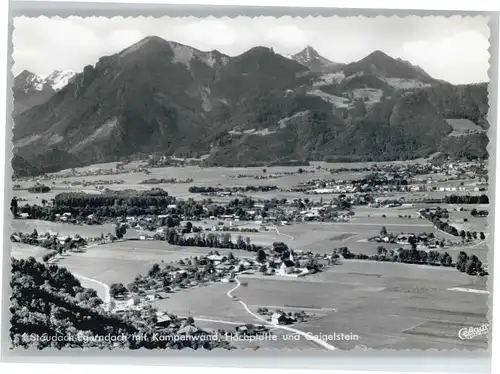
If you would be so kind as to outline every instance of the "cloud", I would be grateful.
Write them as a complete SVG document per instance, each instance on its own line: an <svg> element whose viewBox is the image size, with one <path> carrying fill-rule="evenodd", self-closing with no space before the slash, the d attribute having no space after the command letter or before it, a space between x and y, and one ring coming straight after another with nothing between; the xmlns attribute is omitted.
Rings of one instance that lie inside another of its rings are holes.
<svg viewBox="0 0 500 374"><path fill-rule="evenodd" d="M419 40L414 42L406 43L401 47L401 57L410 61L413 63L425 68L430 75L453 83L488 81L489 55L488 49L489 45L488 38L476 31L465 31L450 37L439 38L434 40Z"/></svg>
<svg viewBox="0 0 500 374"><path fill-rule="evenodd" d="M269 44L277 44L286 48L294 48L301 49L308 45L311 41L306 33L301 28L296 25L291 24L289 25L283 25L272 27L268 30L268 39L271 43Z"/></svg>
<svg viewBox="0 0 500 374"><path fill-rule="evenodd" d="M214 49L223 46L230 46L234 44L237 38L237 32L233 28L221 21L214 19L206 19L208 20L203 20L191 22L179 27L178 31L179 37L178 41L182 42L183 40L186 44L193 43L199 44L207 46L203 49Z"/></svg>
<svg viewBox="0 0 500 374"><path fill-rule="evenodd" d="M142 39L146 36L141 32L137 30L131 29L125 29L123 30L116 30L111 33L106 39L106 44L108 45L108 49L114 49L121 50L126 48L133 44L134 44Z"/></svg>

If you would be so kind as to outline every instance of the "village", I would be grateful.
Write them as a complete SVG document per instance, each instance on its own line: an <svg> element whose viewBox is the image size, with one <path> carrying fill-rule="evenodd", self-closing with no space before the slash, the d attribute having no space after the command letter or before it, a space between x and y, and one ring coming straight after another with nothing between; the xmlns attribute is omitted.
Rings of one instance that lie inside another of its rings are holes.
<svg viewBox="0 0 500 374"><path fill-rule="evenodd" d="M483 176L481 163L453 163L453 167L437 168L427 164L416 166L410 164L345 168L337 173L324 168L290 168L286 171L254 170L254 175L235 170L226 177L242 183L223 187L217 183L197 183L197 174L163 177L143 171L106 174L115 177L109 181L98 175L54 179L49 193L30 186L45 186L46 179L18 181L17 197L10 204L16 218L11 239L16 251L28 253L30 248L37 248L37 258L48 265L67 266L92 287L96 287L107 311L121 318L132 319L139 315L158 331L169 332L177 336L207 336L215 332L229 341L239 336L263 336L287 333L287 329L276 331L276 326L291 327L304 326L335 310L327 300L304 303L290 299L299 290L326 286L330 277L343 274L361 261L366 264L405 264L427 268L450 268L469 276L485 276L488 268L484 250L487 235L484 224L488 216L487 179ZM281 302L259 299L273 290L284 289ZM238 318L227 316L214 305L225 302L228 311L237 310ZM206 300L201 306L188 307L195 299ZM361 277L359 269L346 277ZM415 185L425 194L418 197ZM295 182L279 182L287 177ZM451 274L442 270L444 279ZM271 178L276 185L265 184Z"/></svg>

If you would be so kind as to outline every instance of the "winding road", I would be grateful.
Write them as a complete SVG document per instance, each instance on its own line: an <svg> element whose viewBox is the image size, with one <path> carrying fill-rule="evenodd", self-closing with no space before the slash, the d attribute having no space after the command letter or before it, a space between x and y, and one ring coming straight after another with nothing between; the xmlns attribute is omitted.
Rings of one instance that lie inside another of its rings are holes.
<svg viewBox="0 0 500 374"><path fill-rule="evenodd" d="M266 320L260 316L252 312L248 307L246 303L232 295L233 292L241 286L240 282L236 277L235 280L237 285L226 293L228 297L240 303L249 314L267 326L271 326L276 329L280 329L292 332L302 336L328 350L335 350L335 347L320 339L303 331L286 326L275 324Z"/></svg>

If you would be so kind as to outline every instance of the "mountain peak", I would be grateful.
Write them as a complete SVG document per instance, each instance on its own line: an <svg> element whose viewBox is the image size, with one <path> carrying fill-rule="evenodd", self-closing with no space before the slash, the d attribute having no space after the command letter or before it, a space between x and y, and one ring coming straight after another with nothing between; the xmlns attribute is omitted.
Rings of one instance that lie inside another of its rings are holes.
<svg viewBox="0 0 500 374"><path fill-rule="evenodd" d="M303 50L293 56L297 59L300 59L304 61L311 61L315 59L322 59L327 60L327 59L321 56L314 48L309 45L307 45Z"/></svg>
<svg viewBox="0 0 500 374"><path fill-rule="evenodd" d="M395 59L384 52L380 50L375 50L375 51L366 56L363 60L367 60L375 62L383 62L389 60L393 60L393 61L397 60Z"/></svg>
<svg viewBox="0 0 500 374"><path fill-rule="evenodd" d="M333 72L338 70L344 64L340 64L333 62L319 54L312 46L308 45L305 48L296 54L291 56L292 59L309 68L313 72Z"/></svg>
<svg viewBox="0 0 500 374"><path fill-rule="evenodd" d="M351 63L345 66L343 70L346 76L361 72L383 78L397 78L418 80L424 83L432 83L436 81L419 67L399 58L394 58L379 49L374 51L359 61Z"/></svg>
<svg viewBox="0 0 500 374"><path fill-rule="evenodd" d="M39 76L32 72L25 69L19 74L15 77L14 82L14 86L21 89L21 87L24 91L33 90L42 91L44 88L44 82L43 78Z"/></svg>
<svg viewBox="0 0 500 374"><path fill-rule="evenodd" d="M135 43L121 51L119 54L120 57L123 57L127 55L132 53L151 49L155 49L164 46L168 46L168 42L160 37L152 35L154 36L148 36Z"/></svg>
<svg viewBox="0 0 500 374"><path fill-rule="evenodd" d="M120 52L118 55L121 59L126 56L134 60L141 59L145 56L151 54L151 56L156 55L160 50L163 55L162 59L167 59L174 63L181 63L190 69L190 62L194 59L204 62L211 67L225 65L230 58L216 50L205 52L184 44L173 41L169 41L157 36L149 36L142 39L138 42Z"/></svg>
<svg viewBox="0 0 500 374"><path fill-rule="evenodd" d="M133 45L140 44L140 45L153 44L160 45L168 43L166 40L160 37L155 35L150 35L152 36L148 36L142 39L138 42Z"/></svg>
<svg viewBox="0 0 500 374"><path fill-rule="evenodd" d="M16 79L19 78L24 78L34 76L36 76L36 74L32 73L32 72L25 69L15 77Z"/></svg>

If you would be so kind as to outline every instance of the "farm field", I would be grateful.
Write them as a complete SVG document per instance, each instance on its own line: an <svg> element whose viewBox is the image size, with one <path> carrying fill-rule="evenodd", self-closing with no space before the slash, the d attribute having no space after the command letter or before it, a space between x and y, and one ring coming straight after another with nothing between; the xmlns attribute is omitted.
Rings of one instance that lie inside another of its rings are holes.
<svg viewBox="0 0 500 374"><path fill-rule="evenodd" d="M458 136L469 133L481 132L485 131L482 128L471 121L467 119L446 119L447 122L453 129L452 133L448 136Z"/></svg>
<svg viewBox="0 0 500 374"><path fill-rule="evenodd" d="M241 287L233 293L252 308L268 305L285 307L289 305L301 307L332 308L336 309L316 319L294 325L295 328L315 334L358 334L360 341L335 341L330 343L339 348L351 348L358 344L371 348L417 348L422 345L433 344L455 345L462 348L473 349L484 349L487 345L485 338L480 338L469 341L460 340L457 333L464 326L479 325L486 322L487 305L487 295L452 291L448 288L470 284L477 279L463 274L453 269L427 267L399 264L370 263L351 261L344 261L342 265L336 266L323 273L314 275L307 281L308 277L295 281L284 281L277 278L242 278L248 283L248 287Z"/></svg>
<svg viewBox="0 0 500 374"><path fill-rule="evenodd" d="M345 180L358 179L364 177L366 173L360 172L343 172L331 174L329 170L343 167L350 168L363 168L375 163L333 163L315 162L313 166L295 167L267 167L265 174L262 167L236 168L224 168L220 167L202 168L195 166L151 168L149 175L142 172L131 172L119 174L58 178L61 173L49 174L52 178L48 180L39 179L40 183L48 185L52 190L43 194L34 194L27 191L28 187L34 185L35 181L27 181L17 182L24 190L14 191L14 196L27 199L26 203L36 203L40 204L42 199L51 200L57 193L83 191L89 193L97 193L95 186L70 185L71 182L83 182L110 181L122 180L124 184L109 184L108 188L117 190L128 189L146 190L154 187L161 188L178 198L201 197L201 194L192 194L187 190L192 186L202 186L225 187L255 185L275 185L280 188L289 188L315 178L323 178L339 180ZM264 192L248 193L247 195L257 199L283 198L292 199L305 196L300 193L282 191L284 192ZM193 178L193 183L167 184L140 184L144 180L153 178L173 178L182 179ZM117 163L108 163L74 169L83 172L93 170L114 168ZM296 174L291 175L281 175L277 178L263 179L257 179L253 176L262 176L285 172ZM308 195L309 200L319 200L321 195ZM218 201L226 201L227 197L212 197ZM299 167L308 172L297 174ZM125 169L130 169L133 165L125 165ZM238 175L246 175L242 178L234 178ZM332 198L334 194L323 196ZM385 163L376 163L380 166Z"/></svg>
<svg viewBox="0 0 500 374"><path fill-rule="evenodd" d="M25 259L30 257L34 257L38 261L42 261L43 254L47 254L48 250L42 247L34 246L22 243L11 243L11 257L19 259Z"/></svg>
<svg viewBox="0 0 500 374"><path fill-rule="evenodd" d="M349 349L357 345L382 349L456 348L481 349L486 347L486 337L462 341L457 334L462 327L479 325L486 322L488 295L466 290L486 290L485 279L468 276L454 269L356 260L342 260L340 265L300 278L251 274L243 274L238 277L244 285L231 292L238 300L231 299L227 294L237 283L215 283L171 293L165 299L153 301L152 305L160 310L186 317L193 317L197 325L207 330L232 329L239 324L260 323L239 301L243 301L254 314L261 306L271 310L304 311L310 315L305 322L293 324L293 328L314 334L357 334L359 341L327 341L335 347ZM234 243L240 235L252 244L270 246L275 242L285 242L291 249L322 254L332 252L334 248L347 247L353 254L375 254L379 246L395 250L408 245L368 242L368 238L379 235L383 226L390 233L433 233L436 237L454 240L460 239L436 229L430 221L421 218L417 210L437 205L418 202L394 208L353 206L354 215L350 222L303 222L280 226L266 225L267 229L258 232L216 231L216 235L228 232ZM355 164L332 164L319 163L302 169L315 171L272 179L253 179L252 175L265 175L261 168L224 168L174 167L150 169L151 174L133 172L116 175L62 178L45 181L53 190L47 194L32 194L24 190L15 191L15 195L25 197L27 202L39 204L63 191L82 191L98 193L94 186L69 186L62 182L74 181L123 180L124 184L108 184L110 189L138 189L162 188L177 198L201 200L208 196L188 192L189 186L206 186L221 187L255 185L272 185L289 188L314 178L347 179L364 177L365 173L345 173L331 174L327 169L338 167L356 167ZM129 284L138 274L146 274L155 263L176 261L217 251L224 256L230 253L239 258L256 258L256 253L233 249L173 246L164 241L137 240L142 232L128 228L124 241L92 246L82 252L63 254L54 262L69 269L81 282L84 287L94 288L102 299L106 294L106 286L115 283ZM35 220L17 220L12 221L12 231L29 233L36 229L40 234L49 231L60 234L93 237L115 232L115 225L89 226ZM487 218L470 217L470 209L487 209L487 205L438 204L450 212L450 223L460 229L487 232ZM290 333L279 329L272 330L279 337L277 341L239 342L235 346L247 349L292 349L317 348L316 344L304 338L297 340L284 340L282 336ZM271 192L245 194L255 199L285 198L291 200L300 198L327 202L338 195L308 195L297 192ZM436 250L449 252L455 261L459 251L477 255L484 264L488 259L488 244L478 241L466 247L459 245ZM24 258L33 256L40 261L47 250L13 242L12 256ZM374 194L378 198L402 198L406 201L433 196L445 196L448 192L401 193ZM191 184L139 184L143 180L152 178L195 178ZM219 220L192 221L194 226L201 226L205 235ZM266 173L296 172L300 167L267 168ZM259 223L241 221L232 223L236 227L261 229ZM211 197L215 201L228 201L239 196ZM31 181L22 183L22 189L35 183ZM467 210L462 212L455 210L459 205ZM234 178L239 174L251 175L243 178ZM356 165L364 168L367 163ZM104 167L115 167L113 163Z"/></svg>
<svg viewBox="0 0 500 374"><path fill-rule="evenodd" d="M384 225L389 233L399 234L400 232L409 233L433 232L438 237L443 237L446 235L439 232L428 221L422 220L381 219L371 218L364 219L361 218L348 223L316 223L298 224L287 226L279 226L279 233L289 235L290 237L283 236L280 240L286 243L293 248L316 253L330 253L335 248L344 247L348 247L351 252L356 253L372 254L376 252L378 246L382 245L388 249L397 249L405 245L371 242L366 239L379 235L381 227Z"/></svg>
<svg viewBox="0 0 500 374"><path fill-rule="evenodd" d="M45 233L49 231L63 235L73 235L78 234L83 237L98 237L102 234L115 233L115 226L111 224L99 225L78 225L67 223L46 221L42 220L35 220L13 219L11 225L11 232L18 232L31 233L35 228L39 234Z"/></svg>
<svg viewBox="0 0 500 374"><path fill-rule="evenodd" d="M197 288L183 290L183 291L170 294L168 298L154 301L151 304L160 311L165 311L182 316L191 316L196 319L197 318L225 321L244 324L256 321L252 316L248 314L240 304L235 302L225 294L234 287L234 283L217 283ZM226 324L226 328L231 327Z"/></svg>
<svg viewBox="0 0 500 374"><path fill-rule="evenodd" d="M31 193L26 189L35 184L33 183L24 182L20 184L25 188L23 189L17 189L13 190L12 196L20 199L19 205L29 204L32 205L42 205L42 200L50 201L50 200L55 198L56 195L63 192L67 192L76 191L75 189L59 187L60 188L53 188L53 186L49 186L52 188L51 191L44 193Z"/></svg>
<svg viewBox="0 0 500 374"><path fill-rule="evenodd" d="M128 240L130 241L117 242L90 247L83 253L72 253L59 261L59 265L66 267L77 274L98 280L107 284L118 283L130 283L137 275L147 273L154 263L169 262L196 256L208 253L213 248L185 247L171 246L167 242ZM223 254L231 252L236 256L253 256L254 253L236 250L226 250L218 249L219 253Z"/></svg>
<svg viewBox="0 0 500 374"><path fill-rule="evenodd" d="M488 229L488 217L473 217L470 213L470 211L450 211L450 215L449 222L459 230L471 231L482 232L487 233ZM479 206L475 208L479 210L483 209L487 210L487 208ZM464 218L468 220L464 223Z"/></svg>

